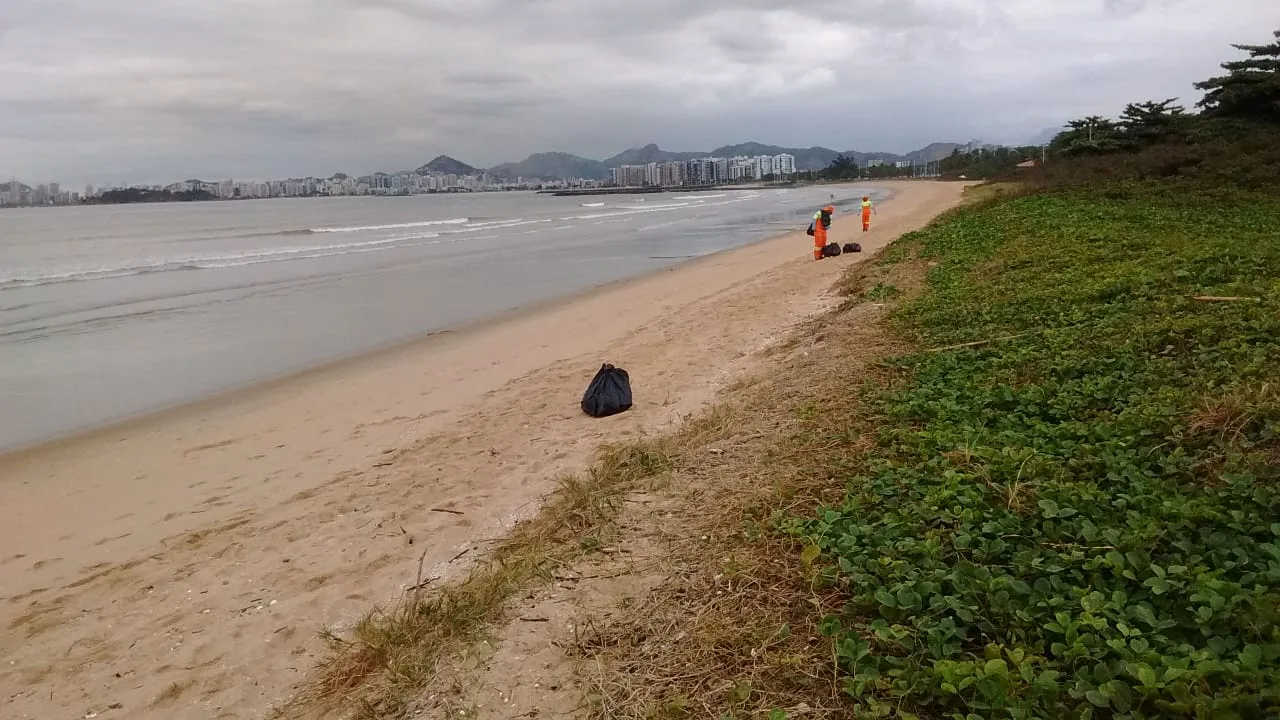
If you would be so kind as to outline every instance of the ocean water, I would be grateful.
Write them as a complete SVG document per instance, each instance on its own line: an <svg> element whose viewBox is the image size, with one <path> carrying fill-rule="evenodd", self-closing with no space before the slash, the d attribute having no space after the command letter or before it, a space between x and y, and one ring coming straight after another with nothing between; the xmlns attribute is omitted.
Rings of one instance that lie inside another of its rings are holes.
<svg viewBox="0 0 1280 720"><path fill-rule="evenodd" d="M286 374L347 356L408 341L419 336L805 227L814 209L834 197L850 213L862 194L884 197L884 191L860 186L613 196L555 197L524 192L379 198L338 198L40 209L0 211L0 450L10 450ZM808 245L797 243L797 255L808 254Z"/></svg>

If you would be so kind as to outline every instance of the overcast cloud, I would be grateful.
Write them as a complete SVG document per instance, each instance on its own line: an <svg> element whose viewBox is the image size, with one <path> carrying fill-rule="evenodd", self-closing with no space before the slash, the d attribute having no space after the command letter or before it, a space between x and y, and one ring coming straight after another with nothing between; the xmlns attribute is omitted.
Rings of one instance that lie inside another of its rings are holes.
<svg viewBox="0 0 1280 720"><path fill-rule="evenodd" d="M552 149L599 158L651 141L677 151L751 140L782 145L904 152L932 141L1024 141L1068 119L1092 113L1115 114L1127 101L1178 96L1191 105L1198 97L1189 85L1214 73L1219 62L1237 57L1229 42L1265 42L1280 24L1280 1L1271 0L770 0L44 0L0 0L0 173L33 182L156 182L187 178L255 178L412 168L442 152L482 167Z"/></svg>

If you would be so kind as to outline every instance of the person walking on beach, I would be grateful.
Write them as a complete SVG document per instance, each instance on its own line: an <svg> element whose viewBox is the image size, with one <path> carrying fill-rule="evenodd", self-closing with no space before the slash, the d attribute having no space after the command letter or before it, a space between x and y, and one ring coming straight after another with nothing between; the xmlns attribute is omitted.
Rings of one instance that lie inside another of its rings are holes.
<svg viewBox="0 0 1280 720"><path fill-rule="evenodd" d="M869 196L863 196L861 204L861 216L864 233L870 230L871 217L875 209Z"/></svg>
<svg viewBox="0 0 1280 720"><path fill-rule="evenodd" d="M832 214L834 213L834 207L829 205L815 212L813 222L811 226L813 235L815 239L814 254L815 261L820 260L824 257L822 251L827 243L827 230L830 226Z"/></svg>

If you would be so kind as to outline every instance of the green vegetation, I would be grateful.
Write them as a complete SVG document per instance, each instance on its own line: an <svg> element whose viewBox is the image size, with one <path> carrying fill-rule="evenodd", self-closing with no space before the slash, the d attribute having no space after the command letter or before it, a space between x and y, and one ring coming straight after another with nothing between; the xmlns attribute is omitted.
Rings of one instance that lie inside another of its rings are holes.
<svg viewBox="0 0 1280 720"><path fill-rule="evenodd" d="M87 204L120 204L174 202L208 201L218 199L212 194L203 190L175 191L130 188L126 189L104 191L100 196L86 200Z"/></svg>
<svg viewBox="0 0 1280 720"><path fill-rule="evenodd" d="M1229 74L1198 85L1209 92L1198 116L1168 100L1130 104L1116 121L1093 117L1073 122L1054 142L1055 160L1033 177L1041 192L979 204L899 241L894 263L908 253L929 266L926 292L896 309L890 325L918 350L887 361L899 375L889 386L850 393L846 403L860 408L852 437L873 443L856 464L829 468L847 486L844 499L782 524L805 542L801 566L821 556L823 585L844 595L844 608L823 620L842 687L858 715L906 718L1264 718L1280 714L1280 280L1280 48L1239 45L1252 59L1223 65Z"/></svg>
<svg viewBox="0 0 1280 720"><path fill-rule="evenodd" d="M1267 121L1280 121L1280 30L1273 33L1275 41L1266 45L1234 45L1235 48L1246 53L1249 59L1224 63L1222 67L1228 73L1196 84L1196 88L1206 92L1205 96L1198 105L1205 109L1206 115L1218 117L1244 117Z"/></svg>
<svg viewBox="0 0 1280 720"><path fill-rule="evenodd" d="M868 712L894 716L1012 717L1261 717L1280 708L1280 437L1280 246L1280 200L1244 195L1212 207L1196 207L1153 186L1133 186L1102 200L1083 193L1037 195L970 210L904 240L933 262L928 293L897 311L895 325L925 348L984 345L913 354L893 361L906 380L860 401L885 419L844 501L794 526L832 562L828 577L849 593L848 611L827 621L847 692ZM1232 301L1196 300L1202 296L1240 298Z"/></svg>

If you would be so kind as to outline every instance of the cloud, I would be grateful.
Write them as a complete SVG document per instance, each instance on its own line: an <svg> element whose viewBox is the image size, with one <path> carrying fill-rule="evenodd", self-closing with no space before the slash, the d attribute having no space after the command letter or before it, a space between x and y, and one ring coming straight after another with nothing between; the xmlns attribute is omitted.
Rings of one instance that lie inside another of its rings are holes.
<svg viewBox="0 0 1280 720"><path fill-rule="evenodd" d="M369 0L129 0L2 0L0 9L0 173L38 182L160 181L193 176L261 177L413 167L441 152L483 166L551 149L603 158L631 145L654 142L676 149L698 149L751 139L776 144L904 151L934 140L1020 140L1085 113L1114 114L1127 101L1175 96L1194 101L1191 85L1235 55L1228 43L1264 41L1280 19L1274 0L1227 0L1210 12L1190 0L814 0Z"/></svg>

